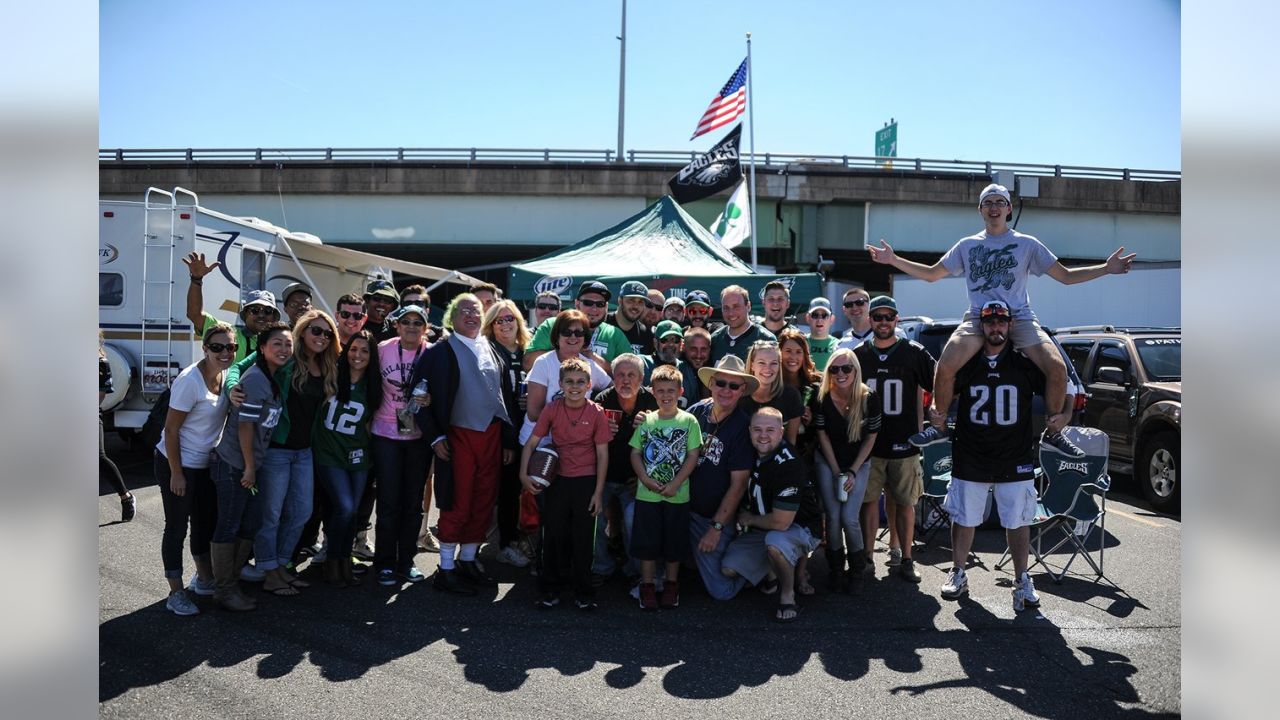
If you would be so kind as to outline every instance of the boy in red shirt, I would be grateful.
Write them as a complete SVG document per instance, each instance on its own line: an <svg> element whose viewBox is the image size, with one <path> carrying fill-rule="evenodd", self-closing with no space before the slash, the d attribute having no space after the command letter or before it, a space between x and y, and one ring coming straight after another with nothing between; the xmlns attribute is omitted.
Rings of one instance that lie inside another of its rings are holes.
<svg viewBox="0 0 1280 720"><path fill-rule="evenodd" d="M555 399L544 408L531 435L523 447L520 465L520 478L525 488L535 495L541 494L541 536L538 579L541 597L537 602L538 608L549 609L559 604L560 588L559 571L566 556L570 556L577 607L581 610L594 610L597 606L591 580L594 545L595 517L600 514L608 460L608 445L612 435L602 407L589 399L591 387L591 370L581 358L566 359L560 366L559 377L562 396ZM528 462L532 453L549 434L559 458L558 475L547 488L534 484L528 474Z"/></svg>

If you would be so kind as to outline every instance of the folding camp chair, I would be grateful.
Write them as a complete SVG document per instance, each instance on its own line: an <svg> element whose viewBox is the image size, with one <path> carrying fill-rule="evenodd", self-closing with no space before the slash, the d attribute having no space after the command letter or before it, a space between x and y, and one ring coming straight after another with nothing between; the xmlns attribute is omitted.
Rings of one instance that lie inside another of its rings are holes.
<svg viewBox="0 0 1280 720"><path fill-rule="evenodd" d="M1111 484L1107 469L1110 438L1103 432L1094 428L1069 427L1063 430L1065 436L1086 453L1084 457L1076 458L1042 446L1039 455L1043 473L1036 514L1031 526L1031 552L1036 560L1030 566L1042 565L1056 583L1060 584L1077 556L1082 556L1094 571L1094 582L1104 578L1106 494ZM1055 572L1045 559L1066 545L1072 552L1062 569ZM1088 543L1096 529L1098 538L1096 550L1090 550ZM999 569L1011 559L1007 549L995 568ZM1056 543L1046 551L1042 544L1055 539Z"/></svg>
<svg viewBox="0 0 1280 720"><path fill-rule="evenodd" d="M923 490L917 509L918 537L922 548L927 547L931 539L940 529L949 528L951 523L950 516L943 507L943 503L951 477L952 459L952 442L948 440L927 446L922 450Z"/></svg>

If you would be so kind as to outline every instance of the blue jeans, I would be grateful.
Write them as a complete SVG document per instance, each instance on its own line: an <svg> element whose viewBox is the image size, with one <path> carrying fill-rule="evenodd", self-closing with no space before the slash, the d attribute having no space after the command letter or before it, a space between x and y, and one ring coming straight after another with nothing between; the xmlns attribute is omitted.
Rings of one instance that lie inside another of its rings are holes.
<svg viewBox="0 0 1280 720"><path fill-rule="evenodd" d="M329 498L329 514L325 521L329 548L327 557L336 561L350 556L355 534L355 520L357 509L362 497L368 476L368 468L352 469L317 465L320 480Z"/></svg>
<svg viewBox="0 0 1280 720"><path fill-rule="evenodd" d="M826 537L828 549L833 551L846 550L852 554L864 549L864 543L860 521L860 512L869 477L871 463L869 459L859 468L846 502L840 503L837 498L836 481L827 462L819 457L815 461L818 485L826 516Z"/></svg>
<svg viewBox="0 0 1280 720"><path fill-rule="evenodd" d="M314 473L311 449L293 450L282 448L268 448L264 462L257 472L257 478L261 503L261 523L255 538L254 554L256 567L262 570L271 570L289 563L303 528L311 515L314 485Z"/></svg>
<svg viewBox="0 0 1280 720"><path fill-rule="evenodd" d="M235 468L216 456L210 468L216 494L217 506L217 519L211 542L218 543L233 543L239 538L252 538L256 533L259 522L259 497L240 485L245 471L241 468Z"/></svg>
<svg viewBox="0 0 1280 720"><path fill-rule="evenodd" d="M622 535L628 559L623 569L628 576L635 577L639 575L639 567L630 554L631 533L634 520L635 497L634 488L620 483L606 482L603 493L602 502L607 509L614 497L618 498L622 513L623 525ZM592 571L596 574L608 577L614 573L617 563L608 550L609 541L606 531L606 517L603 512L596 520L594 557Z"/></svg>
<svg viewBox="0 0 1280 720"><path fill-rule="evenodd" d="M721 571L724 556L729 543L736 538L736 527L727 524L721 532L718 544L710 553L699 551L698 546L706 532L711 528L712 519L704 517L695 512L690 512L690 545L695 564L709 595L716 600L730 600L746 585L746 580L741 577L728 578Z"/></svg>

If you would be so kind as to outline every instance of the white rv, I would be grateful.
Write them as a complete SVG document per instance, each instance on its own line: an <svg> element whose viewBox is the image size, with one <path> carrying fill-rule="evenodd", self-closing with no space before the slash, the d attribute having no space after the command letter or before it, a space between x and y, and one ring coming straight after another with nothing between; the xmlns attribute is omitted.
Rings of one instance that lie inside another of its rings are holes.
<svg viewBox="0 0 1280 720"><path fill-rule="evenodd" d="M315 289L314 305L332 315L337 297L350 292L361 294L369 279L394 279L393 275L422 279L432 289L449 282L472 287L481 281L461 273L323 244L313 235L292 232L259 219L229 216L200 206L195 193L178 187L170 192L150 187L142 202L100 201L99 260L99 320L116 390L101 402L107 424L127 435L142 429L155 402L183 368L200 358L198 331L184 315L189 275L181 259L193 250L204 254L208 261L222 264L205 278L203 286L204 311L232 325L239 323L238 311L246 291L266 288L278 298L285 285L301 281Z"/></svg>

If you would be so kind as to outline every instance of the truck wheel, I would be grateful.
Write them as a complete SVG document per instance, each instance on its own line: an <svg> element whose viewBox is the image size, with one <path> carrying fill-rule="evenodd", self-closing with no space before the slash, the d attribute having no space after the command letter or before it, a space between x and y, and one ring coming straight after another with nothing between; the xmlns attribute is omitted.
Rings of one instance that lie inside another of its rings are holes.
<svg viewBox="0 0 1280 720"><path fill-rule="evenodd" d="M1152 436L1144 445L1141 461L1135 469L1135 475L1141 483L1144 494L1155 510L1172 514L1180 512L1180 488L1179 478L1180 452L1180 437L1175 433L1165 431Z"/></svg>

